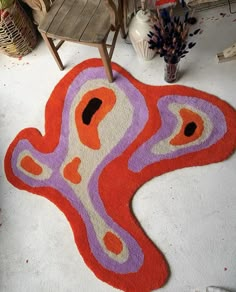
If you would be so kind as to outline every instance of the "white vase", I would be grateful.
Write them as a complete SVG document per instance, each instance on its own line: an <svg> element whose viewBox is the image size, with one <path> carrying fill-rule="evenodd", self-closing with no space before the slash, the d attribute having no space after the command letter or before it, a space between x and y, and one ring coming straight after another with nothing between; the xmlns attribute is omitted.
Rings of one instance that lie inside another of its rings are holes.
<svg viewBox="0 0 236 292"><path fill-rule="evenodd" d="M153 30L151 26L150 16L150 12L147 10L139 10L135 16L133 17L129 26L129 37L134 49L139 57L145 60L150 60L154 57L156 53L155 50L153 50L149 48L148 39L149 39L147 35L149 32Z"/></svg>

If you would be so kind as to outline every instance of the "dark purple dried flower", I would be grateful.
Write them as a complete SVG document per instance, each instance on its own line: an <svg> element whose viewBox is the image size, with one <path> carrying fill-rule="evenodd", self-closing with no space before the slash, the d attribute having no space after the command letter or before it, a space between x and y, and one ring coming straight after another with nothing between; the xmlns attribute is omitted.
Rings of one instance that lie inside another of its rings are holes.
<svg viewBox="0 0 236 292"><path fill-rule="evenodd" d="M193 36L199 33L200 29L195 30L194 32L189 34L189 29L190 25L188 21L190 17L188 11L183 18L177 17L172 15L167 9L162 9L161 11L157 10L157 17L153 26L153 31L148 34L149 40L149 48L157 50L162 58L164 56L165 61L170 63L174 63L178 62L180 58L184 58L190 49L194 47L196 43L192 42L188 44L187 39L188 36Z"/></svg>

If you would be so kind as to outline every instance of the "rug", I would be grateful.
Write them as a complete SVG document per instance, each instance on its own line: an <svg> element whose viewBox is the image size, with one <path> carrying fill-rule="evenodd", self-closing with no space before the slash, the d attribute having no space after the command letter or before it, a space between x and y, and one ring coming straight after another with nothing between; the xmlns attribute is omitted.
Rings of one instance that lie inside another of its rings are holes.
<svg viewBox="0 0 236 292"><path fill-rule="evenodd" d="M221 161L227 158L236 149L236 111L225 102L214 96L198 90L178 85L169 86L152 86L141 83L118 65L113 63L115 83L108 83L101 61L97 59L90 59L76 66L57 84L47 103L45 113L45 134L43 135L35 128L24 129L16 137L9 147L5 157L5 170L8 180L17 188L45 197L54 203L64 213L72 228L76 245L85 262L98 278L121 290L142 292L149 291L162 287L167 281L169 276L169 267L164 256L155 244L147 236L132 212L131 201L137 189L152 178L183 167L198 166Z"/></svg>

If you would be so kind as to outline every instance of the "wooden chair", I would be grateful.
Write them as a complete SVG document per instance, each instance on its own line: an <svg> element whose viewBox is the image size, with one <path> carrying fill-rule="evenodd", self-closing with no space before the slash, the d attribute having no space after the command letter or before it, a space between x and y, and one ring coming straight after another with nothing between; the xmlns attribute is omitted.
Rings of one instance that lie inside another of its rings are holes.
<svg viewBox="0 0 236 292"><path fill-rule="evenodd" d="M121 33L122 37L126 37L122 23L122 10L123 8L121 0L113 1L115 0L55 0L39 26L39 30L44 40L48 46L52 54L60 69L64 69L63 65L58 53L58 50L65 40L91 46L97 47L99 51L109 82L113 82L113 77L111 65L111 60L119 30L121 29ZM107 38L111 30L114 31L113 39L111 44L107 44ZM60 40L57 45L53 44L55 39ZM109 52L106 48L110 48Z"/></svg>

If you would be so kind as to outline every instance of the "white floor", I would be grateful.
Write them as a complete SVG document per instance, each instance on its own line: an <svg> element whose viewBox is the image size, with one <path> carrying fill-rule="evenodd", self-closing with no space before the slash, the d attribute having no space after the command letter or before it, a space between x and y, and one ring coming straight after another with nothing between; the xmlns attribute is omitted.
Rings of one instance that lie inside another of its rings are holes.
<svg viewBox="0 0 236 292"><path fill-rule="evenodd" d="M60 72L46 47L41 40L36 49L30 54L19 60L0 55L0 155L1 159L0 182L0 292L67 292L88 291L105 292L118 291L96 278L84 263L74 243L70 227L63 214L51 203L45 199L14 188L6 179L3 167L3 159L8 146L20 130L27 127L36 127L44 134L44 111L47 100L54 86L73 66L85 59L98 56L96 49L67 43L60 50L66 69ZM179 170L154 179L142 187L137 193L133 203L134 212L148 234L166 256L171 269L171 276L167 285L158 291L165 292L203 292L207 286L213 285L227 288L232 292L236 290L236 153L226 161L212 165ZM218 64L215 55L236 41L236 14L230 15L226 7L203 12L198 16L199 22L198 26L203 29L203 33L197 37L197 45L181 63L182 76L178 83L209 92L227 101L236 109L236 61ZM157 85L166 84L163 80L163 60L158 57L149 62L140 61L135 54L133 48L119 39L112 59L131 72L133 76L145 83ZM226 12L224 17L219 13Z"/></svg>

